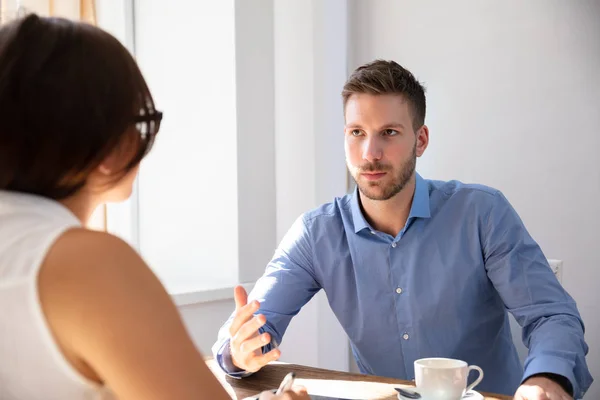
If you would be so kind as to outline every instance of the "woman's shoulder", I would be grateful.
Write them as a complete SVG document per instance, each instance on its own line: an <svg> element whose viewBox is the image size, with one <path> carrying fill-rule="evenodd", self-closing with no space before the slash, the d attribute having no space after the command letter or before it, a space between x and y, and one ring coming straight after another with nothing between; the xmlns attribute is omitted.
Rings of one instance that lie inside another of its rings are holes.
<svg viewBox="0 0 600 400"><path fill-rule="evenodd" d="M77 296L114 286L116 281L126 284L129 282L133 284L138 276L152 273L135 250L126 242L120 238L106 232L96 231L80 227L75 227L62 233L50 248L40 269L38 280L39 289L41 294L45 291L62 293Z"/></svg>

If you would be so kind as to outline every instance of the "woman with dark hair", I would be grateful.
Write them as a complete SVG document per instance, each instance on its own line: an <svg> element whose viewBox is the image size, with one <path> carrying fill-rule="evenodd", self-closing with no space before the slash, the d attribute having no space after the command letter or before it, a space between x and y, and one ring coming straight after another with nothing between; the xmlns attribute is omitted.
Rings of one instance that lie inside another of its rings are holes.
<svg viewBox="0 0 600 400"><path fill-rule="evenodd" d="M5 399L210 399L230 398L209 370L187 333L176 308L157 278L133 249L115 236L83 228L93 212L101 203L123 201L130 196L140 161L150 150L158 132L162 115L156 108L140 70L127 50L111 35L91 25L29 15L0 28L0 398ZM279 397L266 393L260 398L309 399L305 392L289 392Z"/></svg>

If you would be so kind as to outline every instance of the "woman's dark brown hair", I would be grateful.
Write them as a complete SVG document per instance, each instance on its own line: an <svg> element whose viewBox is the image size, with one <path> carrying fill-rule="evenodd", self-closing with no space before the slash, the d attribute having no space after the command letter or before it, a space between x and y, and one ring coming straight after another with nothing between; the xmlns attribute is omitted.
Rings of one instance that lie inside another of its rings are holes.
<svg viewBox="0 0 600 400"><path fill-rule="evenodd" d="M159 127L162 114L156 111L150 92L134 59L119 41L105 31L90 25L57 18L42 18L35 15L30 15L0 27L0 189L36 194L58 200L71 196L85 185L89 174L130 135L135 134L134 142L139 150L115 178L119 179L138 164L150 149Z"/></svg>

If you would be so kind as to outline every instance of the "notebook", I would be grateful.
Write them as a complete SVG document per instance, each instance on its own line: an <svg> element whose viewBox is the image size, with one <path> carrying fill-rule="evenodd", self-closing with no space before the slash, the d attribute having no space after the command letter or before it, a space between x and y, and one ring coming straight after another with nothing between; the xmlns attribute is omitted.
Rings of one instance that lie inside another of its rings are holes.
<svg viewBox="0 0 600 400"><path fill-rule="evenodd" d="M311 400L351 400L349 399L337 397L330 397L326 396L314 395L311 394L310 396ZM258 400L258 397L251 397L243 399L244 400Z"/></svg>

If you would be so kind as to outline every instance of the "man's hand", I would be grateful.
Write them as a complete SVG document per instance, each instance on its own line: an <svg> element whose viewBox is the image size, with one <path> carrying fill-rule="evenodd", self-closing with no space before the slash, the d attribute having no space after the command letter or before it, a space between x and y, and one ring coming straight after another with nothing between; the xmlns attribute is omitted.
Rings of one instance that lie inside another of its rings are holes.
<svg viewBox="0 0 600 400"><path fill-rule="evenodd" d="M528 379L519 387L514 396L514 400L574 400L571 396L565 392L563 388L558 383L548 378L539 376L535 376Z"/></svg>
<svg viewBox="0 0 600 400"><path fill-rule="evenodd" d="M260 304L256 301L247 304L247 293L243 287L237 286L234 290L234 295L236 306L235 315L229 329L231 337L230 341L232 361L235 366L249 372L256 372L268 363L277 359L280 357L280 352L277 348L265 354L262 354L262 347L270 342L271 338L269 333L259 334L259 330L266 322L266 317L262 315L253 316L254 313L259 310Z"/></svg>
<svg viewBox="0 0 600 400"><path fill-rule="evenodd" d="M258 400L310 400L310 397L307 392L305 388L300 387L296 388L295 386L291 391L287 391L280 395L276 395L271 392L263 392Z"/></svg>

